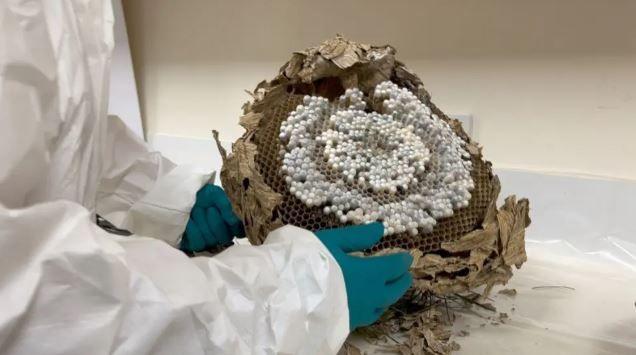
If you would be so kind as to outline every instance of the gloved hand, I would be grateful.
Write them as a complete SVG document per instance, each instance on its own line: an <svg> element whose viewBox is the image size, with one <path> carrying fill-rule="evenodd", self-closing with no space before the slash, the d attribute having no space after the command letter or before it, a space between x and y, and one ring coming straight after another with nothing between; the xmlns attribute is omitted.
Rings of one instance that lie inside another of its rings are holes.
<svg viewBox="0 0 636 355"><path fill-rule="evenodd" d="M413 260L411 255L407 253L398 253L389 255L372 257L359 257L348 255L347 253L364 250L371 247L380 240L383 235L383 226L378 222L365 225L361 225L317 231L316 235L331 253L341 267L344 277L348 301L350 324L350 330L374 323L388 307L400 299L412 284L412 277L408 270Z"/></svg>
<svg viewBox="0 0 636 355"><path fill-rule="evenodd" d="M240 238L245 236L244 228L240 219L234 214L231 204L224 191L220 187L210 184L206 184L197 192L196 201L191 211L190 218L187 224L186 229L181 242L180 249L186 252L196 252L206 250L215 247L223 246L231 244L234 235Z"/></svg>

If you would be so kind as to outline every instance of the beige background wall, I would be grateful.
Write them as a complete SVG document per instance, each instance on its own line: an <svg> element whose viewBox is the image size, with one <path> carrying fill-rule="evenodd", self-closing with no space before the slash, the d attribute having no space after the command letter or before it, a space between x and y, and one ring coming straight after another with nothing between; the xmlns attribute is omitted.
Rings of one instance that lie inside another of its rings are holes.
<svg viewBox="0 0 636 355"><path fill-rule="evenodd" d="M126 15L147 137L159 134L207 139L212 128L220 130L223 139L230 141L242 134L237 122L242 103L249 99L243 90L253 88L261 79L273 77L292 51L316 44L337 33L368 43L390 43L398 49L400 58L419 74L437 104L449 114L472 114L475 120L475 138L485 146L485 154L496 166L556 172L586 174L636 179L636 102L636 1L601 0L521 1L508 0L382 1L286 1L124 0Z"/></svg>

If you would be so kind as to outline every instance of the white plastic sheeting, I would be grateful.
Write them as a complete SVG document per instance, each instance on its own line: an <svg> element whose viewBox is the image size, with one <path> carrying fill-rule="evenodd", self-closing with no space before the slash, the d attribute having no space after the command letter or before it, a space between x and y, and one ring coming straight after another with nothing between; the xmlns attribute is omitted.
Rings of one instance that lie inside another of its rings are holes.
<svg viewBox="0 0 636 355"><path fill-rule="evenodd" d="M620 263L636 271L636 181L545 174L523 171L503 170L497 172L502 182L502 192L500 196L506 196L513 193L530 199L532 224L527 233L527 240L564 243L579 251L582 256L587 254L598 255L598 260L605 260ZM636 286L631 290L636 292Z"/></svg>
<svg viewBox="0 0 636 355"><path fill-rule="evenodd" d="M495 288L490 298L498 312L492 312L475 307L470 311L456 313L457 317L453 327L454 340L462 346L456 354L485 355L513 354L517 355L596 354L619 355L636 354L636 229L635 220L636 182L596 178L545 174L524 171L498 170L498 174L502 182L502 198L513 193L530 199L532 223L526 233L528 260L505 287ZM514 288L518 293L514 296L497 293L504 288ZM375 354L374 347L363 344L363 349ZM501 323L499 313L506 313L508 317ZM469 335L459 336L464 331Z"/></svg>
<svg viewBox="0 0 636 355"><path fill-rule="evenodd" d="M636 274L633 269L621 263L606 259L604 254L590 255L576 249L570 244L563 241L541 242L530 241L527 245L528 261L514 276L506 287L516 289L517 295L512 297L494 292L491 296L498 312L505 312L509 318L503 323L487 319L488 316L498 320L498 315L487 311L481 311L461 313L454 325L455 335L463 330L469 332L468 336L454 338L461 346L460 354L513 354L517 355L588 354L636 354Z"/></svg>
<svg viewBox="0 0 636 355"><path fill-rule="evenodd" d="M469 330L470 336L456 339L462 346L461 354L636 354L636 225L635 220L636 182L588 177L564 176L516 171L499 171L503 189L502 197L512 193L530 198L532 223L527 233L528 262L516 272L507 287L516 289L518 293L515 297L494 293L492 297L499 312L506 312L511 318L505 323L494 325L475 315L463 315L455 325L455 330Z"/></svg>

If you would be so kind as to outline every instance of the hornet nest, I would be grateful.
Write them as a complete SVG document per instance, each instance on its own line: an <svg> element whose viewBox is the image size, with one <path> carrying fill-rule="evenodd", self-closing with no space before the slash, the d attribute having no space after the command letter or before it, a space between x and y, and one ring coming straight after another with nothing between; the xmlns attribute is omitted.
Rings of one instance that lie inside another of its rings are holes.
<svg viewBox="0 0 636 355"><path fill-rule="evenodd" d="M381 221L385 228L384 237L367 254L385 253L405 248L415 256L411 271L414 277L413 289L406 297L428 294L441 297L464 292L485 285L484 295L496 284L505 284L512 275L512 266L520 267L526 260L524 241L525 228L530 224L528 200L508 197L500 208L496 207L501 184L488 161L483 158L480 146L465 133L460 122L449 117L433 104L420 79L395 58L396 50L389 45L377 46L356 43L339 36L318 46L294 53L273 80L260 82L251 94L253 100L245 104L240 122L246 131L233 145L229 156L218 143L223 160L221 180L237 214L244 222L247 236L252 244L261 244L269 232L285 224L291 224L310 230Z"/></svg>

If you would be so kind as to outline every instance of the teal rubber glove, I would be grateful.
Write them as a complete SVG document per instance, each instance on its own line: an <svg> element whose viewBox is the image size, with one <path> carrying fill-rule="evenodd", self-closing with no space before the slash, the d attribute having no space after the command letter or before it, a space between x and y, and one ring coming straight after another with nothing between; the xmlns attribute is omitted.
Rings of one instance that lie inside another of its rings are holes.
<svg viewBox="0 0 636 355"><path fill-rule="evenodd" d="M383 235L383 226L379 222L370 224L316 231L316 235L331 253L341 268L344 278L348 300L350 327L352 331L358 327L372 324L381 316L388 307L399 300L412 284L412 277L408 271L413 260L411 255L407 253L398 253L389 255L372 257L360 257L347 255L351 252L360 251L371 247L379 241Z"/></svg>
<svg viewBox="0 0 636 355"><path fill-rule="evenodd" d="M181 242L180 249L186 252L197 252L223 246L231 245L234 236L241 238L245 236L244 228L242 222L234 213L230 202L223 189L215 185L207 184L198 191L196 197L196 201L191 211L190 218L186 226L186 229Z"/></svg>

